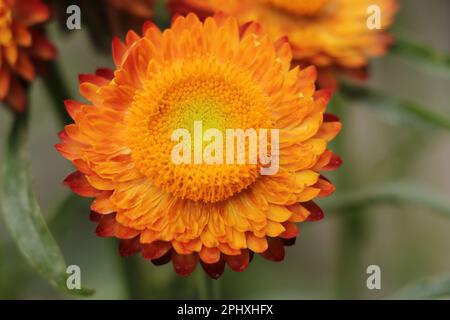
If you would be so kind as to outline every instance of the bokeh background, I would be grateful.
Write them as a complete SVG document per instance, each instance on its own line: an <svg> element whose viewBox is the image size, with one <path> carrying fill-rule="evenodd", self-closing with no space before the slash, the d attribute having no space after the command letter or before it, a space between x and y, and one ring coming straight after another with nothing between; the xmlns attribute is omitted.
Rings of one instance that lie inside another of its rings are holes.
<svg viewBox="0 0 450 320"><path fill-rule="evenodd" d="M83 285L96 290L91 299L120 299L137 298L152 299L199 298L198 281L203 282L216 298L241 299L382 299L394 297L422 297L430 287L444 286L441 296L450 293L445 281L450 274L450 131L409 121L388 105L379 107L361 100L356 101L343 96L331 106L344 120L344 128L336 144L345 163L331 178L337 185L337 191L331 198L320 202L325 210L326 218L318 223L302 223L296 245L287 248L285 261L281 263L268 262L257 256L245 273L234 273L229 270L217 281L204 279L200 266L190 278L181 278L174 273L171 264L158 268L139 257L123 259L118 256L116 239L103 239L95 236L95 224L89 221L89 201L73 196L61 182L72 169L70 163L58 155L53 146L61 127L53 110L52 101L42 80L37 80L31 90L31 116L30 153L36 193L50 228L61 247L67 262L81 267ZM431 71L393 53L372 62L369 86L398 98L414 101L444 117L450 118L450 72ZM403 0L393 29L394 33L422 42L439 51L450 52L450 2L446 0ZM58 292L29 267L6 230L4 224L0 222L0 299L71 299L75 297ZM111 56L95 48L84 27L79 31L63 32L57 23L53 22L48 29L49 36L61 52L58 63L69 86L72 97L79 98L77 74L91 72L100 66L112 66ZM366 286L366 267L373 264L381 266L382 290L368 290ZM12 115L4 108L0 108L0 150L4 149L5 138L12 123ZM436 279L421 285L417 291L413 284L427 278Z"/></svg>

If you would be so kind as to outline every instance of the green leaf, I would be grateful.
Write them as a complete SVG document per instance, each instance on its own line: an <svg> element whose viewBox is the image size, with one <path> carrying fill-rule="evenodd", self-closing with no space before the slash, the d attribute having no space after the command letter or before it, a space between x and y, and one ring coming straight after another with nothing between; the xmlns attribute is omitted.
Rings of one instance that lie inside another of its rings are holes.
<svg viewBox="0 0 450 320"><path fill-rule="evenodd" d="M3 183L0 192L2 199L2 207L6 224L17 245L32 267L58 289L66 293L81 295L91 295L94 291L87 289L69 290L66 285L67 275L65 261L60 249L49 230L43 217L32 188L31 171L27 156L27 143L28 123L27 114L16 117L7 142L5 153L5 158L3 163L2 178Z"/></svg>
<svg viewBox="0 0 450 320"><path fill-rule="evenodd" d="M340 88L342 93L345 97L354 101L361 101L363 104L373 108L377 112L382 114L390 120L404 125L418 127L416 128L427 127L450 130L450 119L434 112L431 109L414 102L401 100L365 87L354 86L344 83L343 82Z"/></svg>
<svg viewBox="0 0 450 320"><path fill-rule="evenodd" d="M425 69L445 75L450 75L450 54L435 51L434 49L415 41L412 41L406 38L401 36L397 36L395 44L392 46L391 51L393 53L411 60L415 65Z"/></svg>
<svg viewBox="0 0 450 320"><path fill-rule="evenodd" d="M408 285L401 289L389 298L394 299L431 299L446 298L450 297L450 276L445 276L447 277L437 278L423 279Z"/></svg>
<svg viewBox="0 0 450 320"><path fill-rule="evenodd" d="M328 209L343 209L373 205L390 203L415 204L431 209L444 215L450 218L450 202L447 196L434 191L427 187L423 187L413 182L404 181L406 182L399 182L387 183L378 186L365 188L355 191L351 191L326 199L321 203Z"/></svg>

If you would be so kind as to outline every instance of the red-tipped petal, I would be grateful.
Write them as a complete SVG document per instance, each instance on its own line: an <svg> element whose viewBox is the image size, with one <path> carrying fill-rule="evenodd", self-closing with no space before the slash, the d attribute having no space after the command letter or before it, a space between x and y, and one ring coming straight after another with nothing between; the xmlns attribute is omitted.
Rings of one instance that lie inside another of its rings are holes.
<svg viewBox="0 0 450 320"><path fill-rule="evenodd" d="M187 276L191 274L195 269L197 263L198 257L196 254L183 255L175 252L173 252L172 257L172 261L174 269L179 276Z"/></svg>
<svg viewBox="0 0 450 320"><path fill-rule="evenodd" d="M286 222L282 224L285 229L285 231L279 236L284 239L289 239L297 237L298 233L298 226L294 223L290 222Z"/></svg>
<svg viewBox="0 0 450 320"><path fill-rule="evenodd" d="M104 217L100 220L98 225L96 229L96 235L100 237L113 237L115 236L118 225L117 221L115 219L115 215L111 214Z"/></svg>
<svg viewBox="0 0 450 320"><path fill-rule="evenodd" d="M342 164L343 162L341 158L337 155L333 153L331 157L330 161L326 166L322 168L322 171L330 171L338 169Z"/></svg>
<svg viewBox="0 0 450 320"><path fill-rule="evenodd" d="M144 244L142 248L141 254L145 259L154 260L158 259L162 257L171 249L171 245L169 242L157 241L150 244Z"/></svg>
<svg viewBox="0 0 450 320"><path fill-rule="evenodd" d="M149 20L145 22L142 27L142 33L144 36L146 32L151 28L159 28L151 21Z"/></svg>
<svg viewBox="0 0 450 320"><path fill-rule="evenodd" d="M158 259L152 260L150 261L156 266L160 266L166 264L170 262L172 258L173 250L169 250L165 255Z"/></svg>
<svg viewBox="0 0 450 320"><path fill-rule="evenodd" d="M297 238L291 238L289 239L282 239L283 245L286 246L291 246L295 244Z"/></svg>
<svg viewBox="0 0 450 320"><path fill-rule="evenodd" d="M85 197L94 197L100 194L101 192L90 185L85 176L85 175L78 171L76 171L68 176L64 181L64 185L68 186L72 191L78 195Z"/></svg>
<svg viewBox="0 0 450 320"><path fill-rule="evenodd" d="M237 272L243 272L248 266L250 262L250 255L249 250L244 249L246 250L241 250L242 254L234 256L226 255L225 254L224 258L228 265L231 269Z"/></svg>
<svg viewBox="0 0 450 320"><path fill-rule="evenodd" d="M72 100L65 100L64 103L66 107L66 110L72 119L76 121L77 116L80 114L82 105L80 102Z"/></svg>
<svg viewBox="0 0 450 320"><path fill-rule="evenodd" d="M105 216L94 211L91 211L90 214L89 220L93 222L97 222L97 223L101 221L104 217Z"/></svg>
<svg viewBox="0 0 450 320"><path fill-rule="evenodd" d="M225 268L225 261L222 259L220 259L217 263L211 264L203 263L205 262L201 261L201 264L204 270L210 277L214 279L218 279L223 273Z"/></svg>
<svg viewBox="0 0 450 320"><path fill-rule="evenodd" d="M340 122L340 120L336 115L328 113L324 113L323 117L323 121L326 122Z"/></svg>
<svg viewBox="0 0 450 320"><path fill-rule="evenodd" d="M310 213L310 214L307 219L307 221L318 221L324 218L324 214L321 208L316 204L312 201L308 201L308 202L301 203L302 206L307 209Z"/></svg>
<svg viewBox="0 0 450 320"><path fill-rule="evenodd" d="M98 86L102 86L108 83L109 81L108 79L101 77L95 74L79 74L78 78L80 84L86 82L92 83Z"/></svg>
<svg viewBox="0 0 450 320"><path fill-rule="evenodd" d="M319 194L319 197L325 197L331 194L335 191L336 188L335 187L328 179L321 175L319 179L314 186L315 188L319 188L321 190Z"/></svg>
<svg viewBox="0 0 450 320"><path fill-rule="evenodd" d="M136 238L130 239L121 240L119 246L119 254L123 257L131 256L137 253L141 250L141 245L139 241L139 237L134 237Z"/></svg>
<svg viewBox="0 0 450 320"><path fill-rule="evenodd" d="M285 252L283 243L281 239L277 238L268 238L268 248L265 252L261 253L262 256L268 260L278 262L283 260L285 255Z"/></svg>

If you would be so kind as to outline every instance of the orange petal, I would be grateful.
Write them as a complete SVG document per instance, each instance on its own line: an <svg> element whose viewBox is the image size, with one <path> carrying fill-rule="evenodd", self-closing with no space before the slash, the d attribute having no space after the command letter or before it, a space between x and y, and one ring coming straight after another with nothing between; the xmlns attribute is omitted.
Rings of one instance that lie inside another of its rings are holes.
<svg viewBox="0 0 450 320"><path fill-rule="evenodd" d="M127 52L127 48L125 45L118 37L114 37L112 43L112 53L114 62L117 67L121 66L126 50Z"/></svg>
<svg viewBox="0 0 450 320"><path fill-rule="evenodd" d="M220 251L216 248L209 248L205 246L204 245L199 253L199 256L202 261L208 264L212 264L217 263L220 259L221 255Z"/></svg>
<svg viewBox="0 0 450 320"><path fill-rule="evenodd" d="M31 45L32 41L32 36L31 34L26 27L19 23L15 23L12 27L14 35L14 39L16 43L23 47L28 47Z"/></svg>
<svg viewBox="0 0 450 320"><path fill-rule="evenodd" d="M4 55L6 59L10 66L14 66L18 58L19 52L18 53L18 49L15 45L11 45L9 46L3 47Z"/></svg>
<svg viewBox="0 0 450 320"><path fill-rule="evenodd" d="M314 186L316 188L318 188L322 191L319 193L319 197L325 197L331 194L335 191L336 188L335 187L328 179L323 176L320 176L319 180L317 182Z"/></svg>
<svg viewBox="0 0 450 320"><path fill-rule="evenodd" d="M310 212L299 203L297 203L287 207L292 212L292 216L291 217L289 220L291 222L302 222L306 220L310 214Z"/></svg>
<svg viewBox="0 0 450 320"><path fill-rule="evenodd" d="M85 82L86 82L94 84L98 86L102 86L108 83L109 81L109 80L99 76L95 74L80 74L78 77L80 85L81 84Z"/></svg>
<svg viewBox="0 0 450 320"><path fill-rule="evenodd" d="M268 245L267 240L265 237L260 238L253 235L252 233L248 232L247 234L246 232L247 244L248 248L254 252L259 253L263 252L267 249Z"/></svg>
<svg viewBox="0 0 450 320"><path fill-rule="evenodd" d="M77 116L81 113L81 108L82 104L80 102L72 100L65 100L64 103L66 107L66 110L72 119L75 121L77 120Z"/></svg>
<svg viewBox="0 0 450 320"><path fill-rule="evenodd" d="M15 15L18 20L22 22L28 26L40 23L45 21L49 19L50 13L49 8L45 4L40 1L32 0L27 0L23 1L15 1Z"/></svg>

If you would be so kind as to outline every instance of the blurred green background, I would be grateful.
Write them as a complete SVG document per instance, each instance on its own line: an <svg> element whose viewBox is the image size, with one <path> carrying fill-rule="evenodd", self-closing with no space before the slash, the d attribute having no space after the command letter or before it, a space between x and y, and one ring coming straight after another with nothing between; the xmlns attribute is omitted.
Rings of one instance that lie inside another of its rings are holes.
<svg viewBox="0 0 450 320"><path fill-rule="evenodd" d="M388 108L376 108L365 102L342 98L331 106L344 119L344 128L336 145L345 163L337 173L329 177L338 184L336 193L329 199L319 202L325 209L326 218L318 223L302 223L296 245L287 248L285 261L281 263L268 262L257 256L244 273L235 273L229 270L212 285L217 297L233 299L326 299L341 298L374 299L389 298L404 286L424 278L450 276L450 207L448 199L450 192L450 174L447 170L450 156L450 132L425 126L409 121ZM197 281L201 274L195 274L188 278L181 278L174 273L170 264L158 268L139 257L119 258L116 239L103 239L95 236L95 224L89 221L89 201L72 195L61 182L72 169L70 163L57 154L53 146L58 141L57 133L62 129L52 108L52 102L42 80L38 80L31 89L31 107L30 154L37 195L50 227L64 254L67 264L80 265L83 285L97 290L91 298L104 299L146 298L150 299L199 298ZM450 117L450 72L429 72L395 54L373 61L368 85L399 98L415 101L445 117ZM439 51L450 52L450 2L446 0L402 0L394 31L427 44ZM1 222L0 227L0 299L70 299L74 297L58 292L29 267ZM110 55L98 52L89 41L85 30L62 32L56 22L49 26L49 35L60 51L59 63L74 98L79 98L77 78L78 73L89 73L101 66L112 66ZM382 290L371 290L366 288L366 267L373 264L381 266ZM12 122L12 115L4 108L0 108L0 150L4 149L5 138ZM392 193L399 194L400 201L392 202Z"/></svg>

